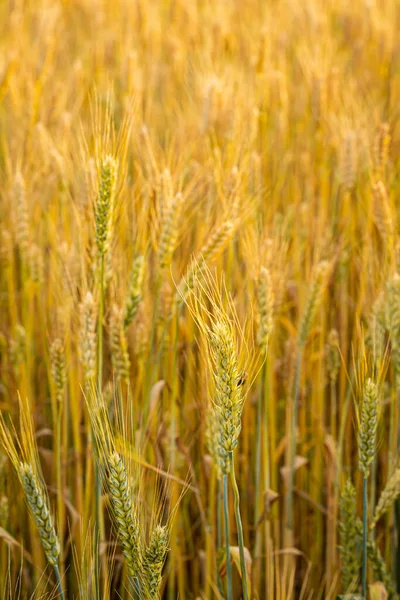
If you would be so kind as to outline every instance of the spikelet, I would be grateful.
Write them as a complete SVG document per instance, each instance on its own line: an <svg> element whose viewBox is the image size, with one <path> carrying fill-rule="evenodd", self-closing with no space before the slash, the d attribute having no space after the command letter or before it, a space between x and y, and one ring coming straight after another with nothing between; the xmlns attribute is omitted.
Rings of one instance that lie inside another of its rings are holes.
<svg viewBox="0 0 400 600"><path fill-rule="evenodd" d="M119 308L114 304L111 309L110 326L110 341L112 364L115 371L116 380L118 381L122 380L129 381L130 367L130 362L127 341L124 328L122 314Z"/></svg>
<svg viewBox="0 0 400 600"><path fill-rule="evenodd" d="M35 521L48 562L52 566L57 565L60 549L58 539L54 527L52 518L49 509L47 496L43 491L31 465L21 462L19 469L19 473L24 492L30 509Z"/></svg>
<svg viewBox="0 0 400 600"><path fill-rule="evenodd" d="M130 575L134 578L141 574L142 570L142 556L139 527L132 504L132 493L125 466L121 457L118 453L114 451L108 456L107 465L107 481L112 507L112 515L116 523L119 539L128 568Z"/></svg>
<svg viewBox="0 0 400 600"><path fill-rule="evenodd" d="M388 323L387 323L390 335L392 354L392 358L397 379L400 377L400 275L396 272L391 279L387 282L386 287L387 291L386 298L387 303L386 312L388 319Z"/></svg>
<svg viewBox="0 0 400 600"><path fill-rule="evenodd" d="M394 583L383 558L375 541L370 534L367 541L367 552L368 558L372 566L374 574L376 580L382 582L388 595L388 600L398 600L398 595Z"/></svg>
<svg viewBox="0 0 400 600"><path fill-rule="evenodd" d="M57 338L52 343L50 351L51 373L55 388L56 401L62 402L67 378L66 373L65 354L63 344L61 340Z"/></svg>
<svg viewBox="0 0 400 600"><path fill-rule="evenodd" d="M327 276L329 271L329 265L328 261L321 261L317 266L312 280L306 303L300 324L298 337L299 341L299 346L303 347L308 337L314 317L322 296L326 283Z"/></svg>
<svg viewBox="0 0 400 600"><path fill-rule="evenodd" d="M142 290L144 275L144 257L141 255L136 255L133 260L128 293L125 304L123 321L125 330L131 324L138 310L142 297Z"/></svg>
<svg viewBox="0 0 400 600"><path fill-rule="evenodd" d="M258 278L257 291L257 297L259 309L259 324L257 341L264 352L267 353L270 335L272 331L273 327L274 293L273 293L271 277L268 268L262 267Z"/></svg>
<svg viewBox="0 0 400 600"><path fill-rule="evenodd" d="M146 594L149 600L158 600L160 597L160 591L162 580L162 571L168 549L168 531L165 526L158 525L157 524L152 533L149 545L144 554L144 563L143 563L146 580Z"/></svg>
<svg viewBox="0 0 400 600"><path fill-rule="evenodd" d="M26 260L30 244L29 223L29 219L26 198L24 180L21 173L17 172L15 176L14 183L13 196L15 211L15 235L17 244L20 250L21 256L23 260Z"/></svg>
<svg viewBox="0 0 400 600"><path fill-rule="evenodd" d="M380 518L388 511L395 501L400 495L400 469L396 469L392 475L389 479L383 491L382 492L377 505L375 511L373 518L370 525L371 528L375 527Z"/></svg>
<svg viewBox="0 0 400 600"><path fill-rule="evenodd" d="M85 381L88 382L96 377L96 324L97 320L95 303L92 294L88 292L80 306L80 318L79 341L79 352L80 358L84 371Z"/></svg>
<svg viewBox="0 0 400 600"><path fill-rule="evenodd" d="M372 187L374 204L374 209L375 223L383 240L387 245L390 252L394 244L394 227L389 200L385 186L382 181L375 182Z"/></svg>
<svg viewBox="0 0 400 600"><path fill-rule="evenodd" d="M106 155L102 162L101 169L101 175L99 187L99 191L95 209L96 240L98 251L101 256L105 256L108 251L111 237L114 206L117 178L118 166L117 160L112 155Z"/></svg>
<svg viewBox="0 0 400 600"><path fill-rule="evenodd" d="M348 130L344 137L341 155L341 181L345 190L350 191L353 189L356 180L357 172L356 142L356 137L354 131Z"/></svg>
<svg viewBox="0 0 400 600"><path fill-rule="evenodd" d="M39 284L43 283L44 279L44 263L42 254L39 248L36 244L31 244L27 251L27 259L29 271L29 276L35 283Z"/></svg>
<svg viewBox="0 0 400 600"><path fill-rule="evenodd" d="M341 495L340 502L340 521L339 525L341 565L343 586L345 592L354 590L357 584L359 577L361 565L361 543L362 537L357 523L356 508L356 494L355 489L351 482L347 480Z"/></svg>
<svg viewBox="0 0 400 600"><path fill-rule="evenodd" d="M365 387L362 406L360 411L358 448L359 456L359 468L365 478L369 477L370 470L370 466L373 461L375 456L378 419L378 392L376 384L369 377L366 382Z"/></svg>
<svg viewBox="0 0 400 600"><path fill-rule="evenodd" d="M175 195L167 209L163 220L161 236L158 254L158 261L160 269L162 270L170 266L177 241L178 233L178 224L179 214L182 203L182 194L179 193Z"/></svg>
<svg viewBox="0 0 400 600"><path fill-rule="evenodd" d="M233 333L228 321L215 321L209 331L211 355L214 364L215 404L219 422L219 451L221 468L224 475L230 471L229 454L234 451L238 444L238 440L241 428L241 417L244 400L241 388L238 384L240 377Z"/></svg>
<svg viewBox="0 0 400 600"><path fill-rule="evenodd" d="M384 180L385 176L385 172L388 160L389 150L391 139L390 132L390 128L388 123L381 123L380 125L378 134L376 138L375 149L375 175L377 179Z"/></svg>
<svg viewBox="0 0 400 600"><path fill-rule="evenodd" d="M16 368L25 362L26 352L26 333L24 327L18 323L15 328L14 332L14 336L12 340L11 339L9 345L10 361L14 368Z"/></svg>
<svg viewBox="0 0 400 600"><path fill-rule="evenodd" d="M327 367L328 372L330 380L334 383L337 379L340 367L339 340L338 333L336 329L332 329L328 335L328 339L326 347Z"/></svg>

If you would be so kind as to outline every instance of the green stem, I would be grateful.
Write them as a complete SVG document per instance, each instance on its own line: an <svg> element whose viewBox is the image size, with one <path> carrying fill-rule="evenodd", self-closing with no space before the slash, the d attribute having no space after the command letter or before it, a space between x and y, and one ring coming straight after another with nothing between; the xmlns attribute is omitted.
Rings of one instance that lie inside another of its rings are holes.
<svg viewBox="0 0 400 600"><path fill-rule="evenodd" d="M286 526L288 530L293 531L293 523L294 519L293 514L293 501L294 479L294 471L296 447L296 433L298 416L300 385L301 367L303 348L300 344L297 356L295 374L294 397L292 415L292 420L290 434L289 468L288 483L288 487L286 501Z"/></svg>
<svg viewBox="0 0 400 600"><path fill-rule="evenodd" d="M363 483L363 552L362 575L362 594L365 599L367 598L366 594L367 588L367 550L368 528L368 478L364 476Z"/></svg>
<svg viewBox="0 0 400 600"><path fill-rule="evenodd" d="M101 255L100 264L100 290L99 307L98 330L98 369L97 373L98 389L98 393L102 393L103 363L103 327L104 305L104 255ZM96 573L100 573L99 564L99 559L101 535L101 482L97 458L95 458L94 466L95 504L95 540L97 548L95 549L96 559ZM96 588L97 594L96 600L99 600L99 584ZM97 454L97 449L94 441L94 446L95 454ZM96 438L93 435L93 440Z"/></svg>
<svg viewBox="0 0 400 600"><path fill-rule="evenodd" d="M222 495L221 484L221 480L222 479L218 478L217 495L217 549L222 548L222 514L221 499ZM221 577L219 569L217 565L217 582L219 591L223 596L223 590Z"/></svg>
<svg viewBox="0 0 400 600"><path fill-rule="evenodd" d="M61 579L59 570L58 565L54 565L53 567L55 574L57 583L57 587L59 595L61 599L61 600L65 600L61 582Z"/></svg>
<svg viewBox="0 0 400 600"><path fill-rule="evenodd" d="M238 533L239 550L242 580L243 600L248 600L248 592L247 575L245 558L244 551L244 540L242 523L240 511L240 497L235 475L234 460L233 451L230 454L230 458L231 472L230 470L232 484L234 493L234 505L235 517Z"/></svg>
<svg viewBox="0 0 400 600"><path fill-rule="evenodd" d="M227 579L227 600L233 600L232 583L232 571L230 555L230 544L229 537L230 539L229 526L229 520L228 497L228 476L224 474L223 478L224 498L224 508L225 530L226 557Z"/></svg>

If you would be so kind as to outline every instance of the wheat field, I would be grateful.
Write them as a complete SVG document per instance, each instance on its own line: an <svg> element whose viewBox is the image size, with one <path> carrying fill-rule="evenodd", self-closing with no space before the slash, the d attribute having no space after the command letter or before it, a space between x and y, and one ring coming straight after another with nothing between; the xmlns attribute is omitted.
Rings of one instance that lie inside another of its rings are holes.
<svg viewBox="0 0 400 600"><path fill-rule="evenodd" d="M0 595L7 600L22 598L173 600L398 599L400 590L400 279L399 208L400 4L394 0L245 0L0 0Z"/></svg>

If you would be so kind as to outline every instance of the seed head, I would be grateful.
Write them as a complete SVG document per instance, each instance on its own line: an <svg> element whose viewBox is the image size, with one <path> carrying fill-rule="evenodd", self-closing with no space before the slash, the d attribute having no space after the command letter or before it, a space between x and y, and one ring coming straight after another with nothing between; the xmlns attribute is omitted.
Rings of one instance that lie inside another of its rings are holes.
<svg viewBox="0 0 400 600"><path fill-rule="evenodd" d="M328 261L321 261L317 266L313 277L304 311L301 321L299 331L299 346L304 346L310 332L313 320L324 290L329 269L329 265Z"/></svg>
<svg viewBox="0 0 400 600"><path fill-rule="evenodd" d="M356 493L354 487L351 482L347 480L340 499L340 522L339 526L340 538L340 550L342 567L343 587L345 592L354 590L358 580L361 566L361 537L359 529L357 525L356 502Z"/></svg>
<svg viewBox="0 0 400 600"><path fill-rule="evenodd" d="M130 367L130 362L127 341L123 324L123 318L120 309L114 304L111 311L110 326L110 336L111 358L117 381L122 380L129 381Z"/></svg>
<svg viewBox="0 0 400 600"><path fill-rule="evenodd" d="M210 340L211 354L214 365L214 373L215 395L214 402L219 424L219 449L220 463L223 474L229 473L229 455L237 447L241 426L241 417L244 399L241 387L238 383L240 377L233 333L228 324L221 320L214 323L210 331Z"/></svg>
<svg viewBox="0 0 400 600"><path fill-rule="evenodd" d="M365 478L369 477L370 466L373 461L375 456L378 419L378 393L376 384L369 378L366 383L360 417L359 428L359 439L358 444L359 448L359 467Z"/></svg>
<svg viewBox="0 0 400 600"><path fill-rule="evenodd" d="M124 327L126 330L132 322L138 310L142 297L142 290L144 275L144 257L141 255L136 255L133 260L132 269L130 278L128 295L126 301L124 311Z"/></svg>
<svg viewBox="0 0 400 600"><path fill-rule="evenodd" d="M63 400L65 387L67 378L66 374L65 355L63 344L61 340L57 338L52 343L50 351L51 373L56 392L56 399L59 403Z"/></svg>
<svg viewBox="0 0 400 600"><path fill-rule="evenodd" d="M42 543L49 564L53 566L57 564L60 551L58 539L53 525L53 521L50 513L47 501L47 497L41 488L31 466L25 463L20 463L20 476L26 498L30 509L34 518Z"/></svg>
<svg viewBox="0 0 400 600"><path fill-rule="evenodd" d="M101 167L101 177L97 202L95 208L96 242L100 256L105 256L109 248L111 236L117 178L118 166L117 160L113 156L107 155L103 160Z"/></svg>
<svg viewBox="0 0 400 600"><path fill-rule="evenodd" d="M80 306L80 319L79 342L79 352L82 365L84 369L86 382L94 379L96 372L96 323L97 319L95 303L92 294L88 292Z"/></svg>
<svg viewBox="0 0 400 600"><path fill-rule="evenodd" d="M116 523L119 539L128 568L130 575L134 578L142 574L142 557L139 526L137 520L132 504L132 495L131 488L127 474L126 469L121 457L116 451L108 456L107 467L107 480L112 507L112 515Z"/></svg>
<svg viewBox="0 0 400 600"><path fill-rule="evenodd" d="M168 549L168 531L165 526L157 525L152 533L149 546L146 550L144 557L144 569L146 580L146 590L149 600L158 600L160 597L160 590L162 579L162 570Z"/></svg>
<svg viewBox="0 0 400 600"><path fill-rule="evenodd" d="M273 320L274 298L270 273L268 269L264 267L262 267L259 275L257 289L257 295L259 310L259 319L258 342L265 353L268 350L269 338L273 328Z"/></svg>

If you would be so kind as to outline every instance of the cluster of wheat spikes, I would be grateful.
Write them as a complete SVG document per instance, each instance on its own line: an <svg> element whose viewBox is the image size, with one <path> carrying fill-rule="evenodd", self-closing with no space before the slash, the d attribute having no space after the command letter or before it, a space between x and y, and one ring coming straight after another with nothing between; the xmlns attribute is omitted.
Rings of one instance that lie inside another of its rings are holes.
<svg viewBox="0 0 400 600"><path fill-rule="evenodd" d="M16 0L0 3L0 596L8 599L58 597L65 600L240 599L397 598L400 594L400 215L400 138L398 110L400 103L400 9L397 0L318 1L276 0Z"/></svg>

